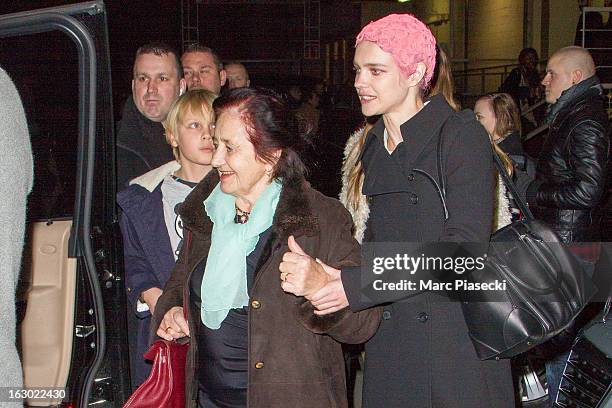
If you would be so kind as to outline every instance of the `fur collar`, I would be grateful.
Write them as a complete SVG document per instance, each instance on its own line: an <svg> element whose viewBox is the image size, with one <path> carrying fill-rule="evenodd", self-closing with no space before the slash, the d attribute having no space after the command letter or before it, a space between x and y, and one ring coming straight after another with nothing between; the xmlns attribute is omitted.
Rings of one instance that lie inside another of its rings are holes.
<svg viewBox="0 0 612 408"><path fill-rule="evenodd" d="M512 222L512 217L508 195L507 189L504 183L502 178L498 175L496 190L496 195L494 203L493 228L493 232L494 232L508 225Z"/></svg>
<svg viewBox="0 0 612 408"><path fill-rule="evenodd" d="M291 235L303 235L312 236L319 232L318 218L312 212L312 205L313 191L305 179L295 180L290 180L284 183L274 217L273 226L273 231L278 238L285 240ZM219 182L219 177L217 172L213 170L201 181L187 197L180 207L179 212L185 226L193 231L207 235L211 235L213 224L204 209L203 202L208 197Z"/></svg>
<svg viewBox="0 0 612 408"><path fill-rule="evenodd" d="M175 159L142 175L130 181L129 184L130 185L136 184L141 186L150 192L152 192L163 180L167 176L180 169L180 165Z"/></svg>
<svg viewBox="0 0 612 408"><path fill-rule="evenodd" d="M344 152L344 157L342 169L342 186L339 198L343 205L347 208L353 219L354 226L353 235L356 240L361 244L365 232L366 222L369 217L369 207L366 196L360 195L360 197L357 210L348 203L348 177L350 172L357 164L361 152L358 147L360 139L366 127L362 127L354 132L348 139Z"/></svg>

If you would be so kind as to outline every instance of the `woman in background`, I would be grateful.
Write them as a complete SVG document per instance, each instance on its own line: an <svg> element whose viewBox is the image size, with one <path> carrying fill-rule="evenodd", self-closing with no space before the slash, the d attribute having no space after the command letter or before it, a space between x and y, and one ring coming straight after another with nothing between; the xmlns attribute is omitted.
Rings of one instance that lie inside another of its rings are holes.
<svg viewBox="0 0 612 408"><path fill-rule="evenodd" d="M476 118L483 126L489 135L494 151L501 159L507 172L512 179L523 198L527 187L533 178L531 168L533 163L526 155L523 150L520 134L520 115L517 107L512 97L505 93L492 93L478 99L474 108ZM498 176L494 231L521 218L521 213L502 181Z"/></svg>
<svg viewBox="0 0 612 408"><path fill-rule="evenodd" d="M506 93L492 93L481 97L477 101L474 108L477 120L481 123L489 135L492 141L505 153L511 155L524 155L523 147L521 142L520 129L520 114L518 108L510 95Z"/></svg>

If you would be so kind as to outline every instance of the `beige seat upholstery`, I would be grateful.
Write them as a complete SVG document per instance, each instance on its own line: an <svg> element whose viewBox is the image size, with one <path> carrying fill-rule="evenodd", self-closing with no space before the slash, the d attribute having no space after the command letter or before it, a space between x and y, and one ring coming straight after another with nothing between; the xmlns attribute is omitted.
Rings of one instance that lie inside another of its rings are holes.
<svg viewBox="0 0 612 408"><path fill-rule="evenodd" d="M76 287L76 260L68 258L67 251L72 221L56 221L49 224L42 222L29 224L29 232L30 242L27 243L24 267L24 276L26 288L27 308L25 317L20 327L22 358L24 374L24 387L29 388L52 387L65 387L69 374L74 328L75 293ZM29 400L25 403L30 406L49 406L59 404L62 400Z"/></svg>

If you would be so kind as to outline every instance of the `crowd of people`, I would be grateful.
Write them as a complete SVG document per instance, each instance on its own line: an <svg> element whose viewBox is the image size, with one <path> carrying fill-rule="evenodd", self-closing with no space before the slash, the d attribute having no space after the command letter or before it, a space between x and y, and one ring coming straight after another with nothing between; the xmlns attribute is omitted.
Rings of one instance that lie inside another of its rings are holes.
<svg viewBox="0 0 612 408"><path fill-rule="evenodd" d="M354 87L340 87L331 99L322 83L306 88L289 86L285 95L251 85L246 67L236 60L224 64L213 49L194 43L181 55L163 44L148 44L137 50L133 71L132 96L125 105L117 136L118 199L124 245L132 383L134 389L148 377L151 365L142 357L155 335L170 341L190 337L186 389L187 406L212 407L347 407L344 359L341 344L365 344L363 407L515 407L515 393L509 360L482 361L477 358L458 302L441 301L439 293L424 292L405 298L393 293L375 302L362 297L360 244L379 242L488 242L491 234L523 216L495 170L493 154L497 154L537 218L550 225L567 245L598 240L609 148L609 127L592 58L587 50L571 45L552 54L542 81L536 71L537 53L530 48L521 52L519 68L511 73L499 92L481 96L473 110L461 110L454 97L450 63L427 26L410 14L392 14L365 26L356 38ZM549 134L539 159L530 158L522 149L520 110L543 94L548 105ZM547 359L548 392L553 402L569 347L567 343ZM577 257L591 273L597 261L597 247L575 244ZM438 178L445 178L445 199L440 201ZM439 174L438 155L445 161L444 174ZM356 97L362 113L351 109Z"/></svg>

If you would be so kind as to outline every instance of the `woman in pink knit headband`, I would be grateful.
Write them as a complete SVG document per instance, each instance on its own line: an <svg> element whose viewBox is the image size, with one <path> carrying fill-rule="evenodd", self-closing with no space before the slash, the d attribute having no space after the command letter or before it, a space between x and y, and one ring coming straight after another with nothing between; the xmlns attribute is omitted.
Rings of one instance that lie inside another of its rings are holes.
<svg viewBox="0 0 612 408"><path fill-rule="evenodd" d="M375 43L380 49L390 54L404 76L408 77L414 73L418 63L424 63L426 70L421 88L427 88L432 78L435 66L436 56L436 40L432 33L420 20L409 14L392 14L366 25L356 38L356 47L364 41Z"/></svg>
<svg viewBox="0 0 612 408"><path fill-rule="evenodd" d="M361 231L363 243L386 242L424 243L445 241L458 242L482 242L485 249L491 233L495 179L489 136L470 111L455 112L441 94L424 99L435 69L436 40L425 24L409 14L392 14L369 24L357 35L354 62L356 88L364 116L380 116L365 138L356 168L357 186L365 204L354 216L356 231ZM377 332L366 345L363 404L365 408L437 408L456 407L465 408L514 408L514 395L509 363L505 361L479 361L471 343L459 303L448 299L443 292L404 290L380 290L364 282L371 282L373 277L362 275L359 267L336 269L324 264L312 262L314 268L324 268L329 277L325 283L315 283L309 277L317 273L302 272L304 284L321 288L309 298L320 316L330 315L346 307L356 311L384 304L383 318ZM441 153L443 165L442 175L438 171L437 151ZM375 278L390 282L385 273ZM401 279L410 277L397 275Z"/></svg>

